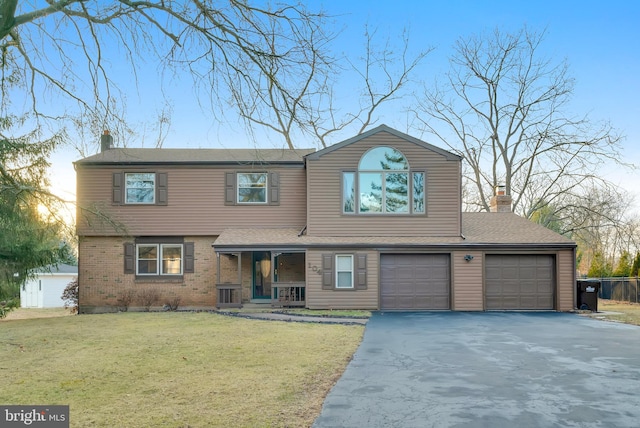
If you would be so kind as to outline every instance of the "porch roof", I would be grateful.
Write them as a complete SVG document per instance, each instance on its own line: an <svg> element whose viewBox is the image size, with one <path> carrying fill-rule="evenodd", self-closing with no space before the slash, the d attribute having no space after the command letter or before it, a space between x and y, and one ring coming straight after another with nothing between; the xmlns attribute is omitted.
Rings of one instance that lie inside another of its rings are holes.
<svg viewBox="0 0 640 428"><path fill-rule="evenodd" d="M273 249L280 250L301 250L314 247L392 247L399 246L403 247L449 245L453 245L465 242L461 237L431 237L397 236L327 237L300 235L300 229L287 228L283 229L255 229L227 229L214 241L213 246L217 252L226 252L236 250L240 251Z"/></svg>
<svg viewBox="0 0 640 428"><path fill-rule="evenodd" d="M224 230L212 245L217 252L260 250L296 250L301 251L306 248L347 247L387 248L394 247L471 247L475 246L490 247L524 247L540 249L563 248L572 248L577 245L569 239L529 220L512 213L462 213L462 236L309 236L301 233L301 228L279 228L273 229L251 228L232 228Z"/></svg>

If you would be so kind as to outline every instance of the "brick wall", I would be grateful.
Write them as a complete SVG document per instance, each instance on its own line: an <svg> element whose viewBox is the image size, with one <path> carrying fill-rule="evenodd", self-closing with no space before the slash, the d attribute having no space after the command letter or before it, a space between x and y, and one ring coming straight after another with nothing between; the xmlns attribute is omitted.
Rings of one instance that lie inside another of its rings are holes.
<svg viewBox="0 0 640 428"><path fill-rule="evenodd" d="M142 306L138 295L146 290L157 290L161 298L152 309L158 309L171 300L180 299L179 308L210 309L214 308L216 303L216 269L215 254L211 245L216 237L185 237L184 242L194 242L195 256L195 273L185 274L181 280L160 280L138 279L132 274L124 274L124 243L134 241L130 238L114 237L81 237L79 244L79 297L80 313L106 312L117 311L119 306L118 299L123 297L128 290L133 290L134 297L128 310L139 310Z"/></svg>

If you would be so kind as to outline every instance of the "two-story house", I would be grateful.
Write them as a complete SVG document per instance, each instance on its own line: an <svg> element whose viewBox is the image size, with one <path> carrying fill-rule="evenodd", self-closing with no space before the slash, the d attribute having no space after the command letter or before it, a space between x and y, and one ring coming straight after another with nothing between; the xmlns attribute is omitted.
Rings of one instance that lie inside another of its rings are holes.
<svg viewBox="0 0 640 428"><path fill-rule="evenodd" d="M323 150L251 149L132 149L112 147L110 135L102 136L102 152L76 162L78 210L80 313L116 311L123 296L153 290L161 296L156 305L178 299L182 308L212 309L261 302L282 306L301 306L314 309L447 310L470 311L497 310L572 310L575 305L575 242L511 213L511 197L500 192L493 198L491 213L462 213L461 208L461 157L383 125Z"/></svg>

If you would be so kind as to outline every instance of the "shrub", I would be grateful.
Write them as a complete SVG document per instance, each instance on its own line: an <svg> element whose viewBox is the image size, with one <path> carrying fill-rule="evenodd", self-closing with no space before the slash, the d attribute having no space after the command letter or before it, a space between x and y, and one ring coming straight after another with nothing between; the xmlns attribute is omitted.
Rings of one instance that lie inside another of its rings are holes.
<svg viewBox="0 0 640 428"><path fill-rule="evenodd" d="M78 279L76 276L73 281L68 284L64 290L61 299L65 302L63 307L70 309L71 313L78 313L79 286Z"/></svg>
<svg viewBox="0 0 640 428"><path fill-rule="evenodd" d="M16 299L8 299L10 300L2 301L0 303L0 319L2 319L6 317L9 313L10 312L18 307L18 300Z"/></svg>
<svg viewBox="0 0 640 428"><path fill-rule="evenodd" d="M158 290L154 288L145 289L141 290L137 293L138 299L142 307L146 310L144 311L149 312L151 306L157 303L160 299L160 294Z"/></svg>
<svg viewBox="0 0 640 428"><path fill-rule="evenodd" d="M135 291L131 289L127 289L119 294L118 299L117 297L118 310L123 312L127 312L130 305L133 301L136 295Z"/></svg>
<svg viewBox="0 0 640 428"><path fill-rule="evenodd" d="M177 310L181 300L179 296L175 296L166 300L165 307L170 311L175 311Z"/></svg>

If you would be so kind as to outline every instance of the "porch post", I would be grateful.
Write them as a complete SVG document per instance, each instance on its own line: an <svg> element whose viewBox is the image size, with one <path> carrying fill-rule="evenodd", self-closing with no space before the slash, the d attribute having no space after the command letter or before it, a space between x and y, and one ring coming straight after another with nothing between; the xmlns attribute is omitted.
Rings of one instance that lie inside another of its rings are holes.
<svg viewBox="0 0 640 428"><path fill-rule="evenodd" d="M219 284L220 284L220 253L216 252L216 283Z"/></svg>
<svg viewBox="0 0 640 428"><path fill-rule="evenodd" d="M271 251L270 252L271 256L270 271L270 281L273 288L273 284L275 280L275 275L274 273L276 268L275 264L275 260L276 256L275 252Z"/></svg>

